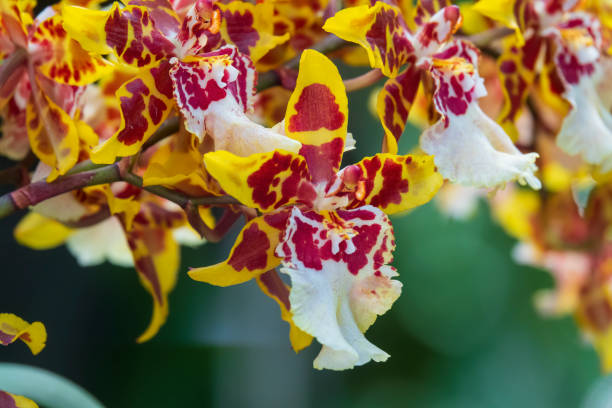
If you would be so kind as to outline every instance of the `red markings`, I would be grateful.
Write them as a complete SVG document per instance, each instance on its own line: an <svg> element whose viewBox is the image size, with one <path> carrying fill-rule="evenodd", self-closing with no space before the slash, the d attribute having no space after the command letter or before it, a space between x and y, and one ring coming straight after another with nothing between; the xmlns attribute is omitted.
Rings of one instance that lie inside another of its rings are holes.
<svg viewBox="0 0 612 408"><path fill-rule="evenodd" d="M158 304L163 305L164 301L160 283L158 274L156 270L155 265L151 256L146 256L139 258L134 261L135 266L140 275L151 285L153 293L155 299Z"/></svg>
<svg viewBox="0 0 612 408"><path fill-rule="evenodd" d="M148 109L149 111L149 115L154 125L160 124L164 112L167 108L166 104L162 100L158 98L154 95L151 95L149 101Z"/></svg>
<svg viewBox="0 0 612 408"><path fill-rule="evenodd" d="M122 14L118 7L117 7L105 23L106 41L111 48L114 48L117 55L121 55L123 52L127 44L128 34L128 20Z"/></svg>
<svg viewBox="0 0 612 408"><path fill-rule="evenodd" d="M131 145L142 140L148 127L148 120L142 115L146 108L144 96L149 95L150 91L141 79L137 78L127 84L126 88L132 95L131 97L121 96L120 101L122 115L125 120L125 127L118 133L117 140L126 145Z"/></svg>
<svg viewBox="0 0 612 408"><path fill-rule="evenodd" d="M404 130L411 106L417 93L420 82L420 71L417 67L412 66L394 79L388 81L385 85L385 90L387 93L384 100L385 108L383 119L386 127L397 140L399 140ZM396 122L395 112L399 115L400 122Z"/></svg>
<svg viewBox="0 0 612 408"><path fill-rule="evenodd" d="M402 173L404 167L400 164L396 163L391 159L387 159L384 163L381 174L383 179L383 184L381 189L378 194L372 197L370 201L371 205L384 209L390 204L401 204L401 194L409 192L409 184L408 180L404 179Z"/></svg>
<svg viewBox="0 0 612 408"><path fill-rule="evenodd" d="M230 259L226 262L238 272L245 268L251 271L265 268L267 264L267 256L266 252L270 247L270 242L265 232L264 233L255 222L243 231L241 241L235 248Z"/></svg>
<svg viewBox="0 0 612 408"><path fill-rule="evenodd" d="M307 86L303 89L295 106L297 113L290 117L288 130L292 132L311 131L315 131L324 128L332 131L342 127L346 119L345 115L339 111L339 106L335 101L335 96L327 86L318 83L314 83Z"/></svg>
<svg viewBox="0 0 612 408"><path fill-rule="evenodd" d="M259 35L257 31L253 26L254 18L251 12L246 9L242 15L238 10L234 13L228 10L222 14L227 26L227 32L230 39L236 46L240 52L249 55L251 47L254 47L259 39Z"/></svg>
<svg viewBox="0 0 612 408"><path fill-rule="evenodd" d="M343 138L333 138L330 142L317 146L304 144L300 150L299 154L304 157L308 166L311 182L316 183L330 180L338 170L341 163L344 145Z"/></svg>
<svg viewBox="0 0 612 408"><path fill-rule="evenodd" d="M225 90L219 86L215 80L211 78L207 81L204 89L198 80L206 78L206 72L201 68L197 66L182 63L175 69L173 69L173 77L178 94L180 105L186 108L199 109L206 111L211 103L225 98L227 94Z"/></svg>
<svg viewBox="0 0 612 408"><path fill-rule="evenodd" d="M294 219L296 223L296 228L292 238L296 253L297 259L301 261L305 267L317 270L322 270L322 265L321 260L324 259L319 248L314 242L317 230L316 228L304 222L297 218Z"/></svg>
<svg viewBox="0 0 612 408"><path fill-rule="evenodd" d="M376 15L374 23L366 34L366 40L374 51L378 50L383 61L389 68L392 71L402 63L397 59L396 51L401 53L402 49L401 47L396 48L395 45L403 45L401 44L388 44L387 37L387 32L392 33L400 28L400 24L396 15L392 10L383 10L378 14Z"/></svg>
<svg viewBox="0 0 612 408"><path fill-rule="evenodd" d="M7 408L18 408L14 399L11 395L6 392L0 390L0 407ZM0 337L0 342L2 341ZM5 343L8 344L10 343Z"/></svg>

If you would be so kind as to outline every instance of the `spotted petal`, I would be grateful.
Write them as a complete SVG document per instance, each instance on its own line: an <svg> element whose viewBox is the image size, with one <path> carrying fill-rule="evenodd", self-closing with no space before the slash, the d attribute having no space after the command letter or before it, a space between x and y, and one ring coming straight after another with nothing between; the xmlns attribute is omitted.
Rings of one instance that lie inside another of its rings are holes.
<svg viewBox="0 0 612 408"><path fill-rule="evenodd" d="M58 15L54 15L38 24L29 42L30 52L40 52L42 62L38 68L46 76L56 81L72 85L85 85L93 83L111 71L112 66L99 56L92 55L83 49L79 43L67 35L62 25L62 18Z"/></svg>
<svg viewBox="0 0 612 408"><path fill-rule="evenodd" d="M388 80L379 94L377 98L376 110L385 131L385 144L387 152L394 154L398 152L398 142L405 128L409 115L411 109L419 88L421 74L421 70L417 68L413 65L409 65L406 70L394 78Z"/></svg>
<svg viewBox="0 0 612 408"><path fill-rule="evenodd" d="M405 35L405 24L397 8L381 2L376 2L371 8L366 5L348 8L339 11L325 22L323 29L345 40L356 43L362 46L368 54L370 65L374 68L379 68L387 76L395 76L413 51L413 46Z"/></svg>
<svg viewBox="0 0 612 408"><path fill-rule="evenodd" d="M327 182L332 175L337 172L341 162L347 132L348 114L348 103L344 85L336 67L329 59L319 52L312 50L306 50L302 54L296 88L290 98L285 117L285 131L288 136L302 143L301 155L305 157L314 183Z"/></svg>
<svg viewBox="0 0 612 408"><path fill-rule="evenodd" d="M373 323L378 315L384 314L398 297L401 291L401 282L390 279L397 274L393 268L387 265L392 259L391 252L394 247L393 234L388 218L379 210L368 205L355 210L321 214L310 212L302 213L297 207L293 208L287 229L276 253L283 258L282 272L291 276L290 304L294 322L301 329L317 338L323 347L314 363L314 368L341 370L364 364L371 360L384 361L390 356L368 341L363 334Z"/></svg>
<svg viewBox="0 0 612 408"><path fill-rule="evenodd" d="M164 36L163 32L157 28L149 10L145 7L132 5L121 8L118 3L114 3L110 10L106 11L93 10L75 6L66 6L62 8L63 26L67 33L78 42L85 50L100 55L112 53L123 63L137 67L143 67L157 64L161 60L173 56L174 44Z"/></svg>
<svg viewBox="0 0 612 408"><path fill-rule="evenodd" d="M170 63L164 60L156 66L152 67L133 79L123 84L115 94L120 99L121 118L121 127L112 137L94 149L91 159L96 163L111 164L118 157L130 156L136 153L142 145L168 116L173 106L173 94L172 83L169 76Z"/></svg>
<svg viewBox="0 0 612 408"><path fill-rule="evenodd" d="M360 180L363 184L363 190L355 195L347 208L354 208L366 205L371 205L377 207L388 214L392 214L410 209L426 203L431 200L443 184L443 177L437 172L433 156L417 155L400 156L388 154L378 154L342 170L345 172L353 167L359 168L361 175Z"/></svg>
<svg viewBox="0 0 612 408"><path fill-rule="evenodd" d="M220 32L224 40L228 43L236 45L239 51L249 56L255 63L261 59L266 53L278 45L286 42L289 38L289 32L282 35L274 35L274 23L276 19L274 15L274 5L270 2L263 2L256 4L249 3L244 1L233 1L228 4L219 4L222 16Z"/></svg>
<svg viewBox="0 0 612 408"><path fill-rule="evenodd" d="M279 151L252 155L247 157L240 157L225 151L216 151L204 155L204 162L207 170L219 183L224 191L236 198L242 203L248 206L266 212L271 211L282 206L300 202L311 206L316 197L316 192L311 182L305 159L301 156L287 152Z"/></svg>
<svg viewBox="0 0 612 408"><path fill-rule="evenodd" d="M219 286L229 286L239 284L250 280L280 265L280 260L274 252L280 240L282 232L285 228L289 212L283 210L255 218L247 223L239 235L226 261L211 266L191 269L188 274L192 279Z"/></svg>
<svg viewBox="0 0 612 408"><path fill-rule="evenodd" d="M5 346L10 344L17 340L22 340L30 349L33 355L38 354L45 346L47 335L45 327L41 322L35 322L31 324L25 321L16 315L7 313L0 313L0 344Z"/></svg>

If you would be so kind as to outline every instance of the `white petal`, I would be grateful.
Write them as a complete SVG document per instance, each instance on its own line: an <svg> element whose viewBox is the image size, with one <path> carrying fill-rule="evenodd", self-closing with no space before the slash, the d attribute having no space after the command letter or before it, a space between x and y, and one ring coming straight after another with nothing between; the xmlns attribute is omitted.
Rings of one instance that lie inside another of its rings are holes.
<svg viewBox="0 0 612 408"><path fill-rule="evenodd" d="M577 85L566 85L565 98L571 103L572 108L567 116L557 137L557 145L566 152L573 155L579 155L588 163L602 166L602 172L612 171L612 116L609 111L609 107L605 106L597 91L597 80L601 73L589 77L585 76L581 78Z"/></svg>
<svg viewBox="0 0 612 408"><path fill-rule="evenodd" d="M76 229L74 233L69 237L66 243L69 250L81 266L91 266L98 265L107 260L112 263L120 266L129 267L133 266L133 261L132 254L129 248L122 228L119 222L114 216L104 221L90 227Z"/></svg>
<svg viewBox="0 0 612 408"><path fill-rule="evenodd" d="M385 264L392 260L391 252L394 247L392 228L385 214L373 206L364 206L352 211L337 211L326 218L312 211L304 213L294 207L283 238L276 251L283 259L281 271L291 276L290 304L294 322L302 330L316 337L323 347L314 364L314 368L341 370L364 364L371 360L384 362L389 355L369 342L363 334L379 315L384 315L401 293L401 283L390 278L397 275L395 270Z"/></svg>
<svg viewBox="0 0 612 408"><path fill-rule="evenodd" d="M537 153L522 154L514 145L500 126L482 112L479 106L475 103L470 103L465 114L459 115L447 112L448 126L443 119L424 131L420 138L421 148L426 152L435 156L434 161L440 173L446 178L453 182L468 186L489 188L496 187L515 180L522 184L526 183L535 189L539 189L542 185L533 173L538 169L535 163Z"/></svg>

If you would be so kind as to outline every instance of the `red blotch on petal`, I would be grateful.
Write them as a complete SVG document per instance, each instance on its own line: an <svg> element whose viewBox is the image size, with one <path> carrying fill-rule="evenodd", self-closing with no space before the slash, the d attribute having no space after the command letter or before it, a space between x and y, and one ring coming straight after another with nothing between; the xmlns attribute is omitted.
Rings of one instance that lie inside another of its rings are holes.
<svg viewBox="0 0 612 408"><path fill-rule="evenodd" d="M267 256L266 252L270 247L270 242L266 233L262 231L256 223L254 223L245 230L244 230L241 242L236 246L232 255L227 263L237 271L241 271L244 267L250 271L265 268L267 263Z"/></svg>
<svg viewBox="0 0 612 408"><path fill-rule="evenodd" d="M336 103L334 95L328 87L322 84L316 83L307 86L303 89L295 106L296 114L290 117L288 130L292 132L315 131L324 128L331 130L335 130L341 127L345 120L345 115L339 111L339 105Z"/></svg>

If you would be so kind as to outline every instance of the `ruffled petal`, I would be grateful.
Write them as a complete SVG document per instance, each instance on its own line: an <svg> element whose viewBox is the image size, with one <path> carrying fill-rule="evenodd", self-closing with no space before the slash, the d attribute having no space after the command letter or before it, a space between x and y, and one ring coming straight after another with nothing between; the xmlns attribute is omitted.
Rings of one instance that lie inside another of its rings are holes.
<svg viewBox="0 0 612 408"><path fill-rule="evenodd" d="M289 215L287 210L282 211L255 218L247 223L238 237L226 261L208 267L194 268L189 271L189 276L195 280L219 286L229 286L239 284L250 280L280 265L280 260L274 253L284 229Z"/></svg>
<svg viewBox="0 0 612 408"><path fill-rule="evenodd" d="M522 154L514 145L508 136L500 126L483 113L476 100L486 94L482 81L469 60L454 57L449 59L434 59L430 70L436 82L437 88L434 97L436 108L443 117L436 124L424 131L420 138L421 148L426 152L435 156L435 163L441 175L451 181L470 186L492 188L514 180L522 184L526 183L536 190L542 185L533 173L537 170L535 163L537 153ZM468 47L466 51L474 51Z"/></svg>
<svg viewBox="0 0 612 408"><path fill-rule="evenodd" d="M31 324L25 321L16 315L7 313L0 313L0 344L5 346L10 344L17 340L22 340L30 349L33 355L38 354L45 346L47 335L45 327L41 322L35 322Z"/></svg>
<svg viewBox="0 0 612 408"><path fill-rule="evenodd" d="M565 118L557 137L557 145L568 154L581 156L587 163L601 165L602 172L612 171L612 115L610 111L610 107L605 105L598 93L598 82L609 80L603 76L603 72L599 72L591 76L583 76L577 84L568 84L563 97L573 106Z"/></svg>
<svg viewBox="0 0 612 408"><path fill-rule="evenodd" d="M301 329L317 338L323 347L314 364L314 368L341 370L364 364L371 360L384 361L390 356L363 337L363 332L373 323L377 315L384 314L398 297L401 291L401 283L390 278L396 275L394 268L387 265L392 259L391 252L394 247L393 232L388 218L379 210L369 205L355 210L328 213L302 212L294 206L285 234L277 249L277 254L283 258L282 272L291 276L290 304L294 322Z"/></svg>
<svg viewBox="0 0 612 408"><path fill-rule="evenodd" d="M261 290L268 296L275 300L279 306L281 311L281 318L290 325L290 331L289 336L292 347L296 353L312 344L313 337L300 329L295 325L290 311L289 292L290 288L282 281L275 270L271 270L259 275L256 279Z"/></svg>

